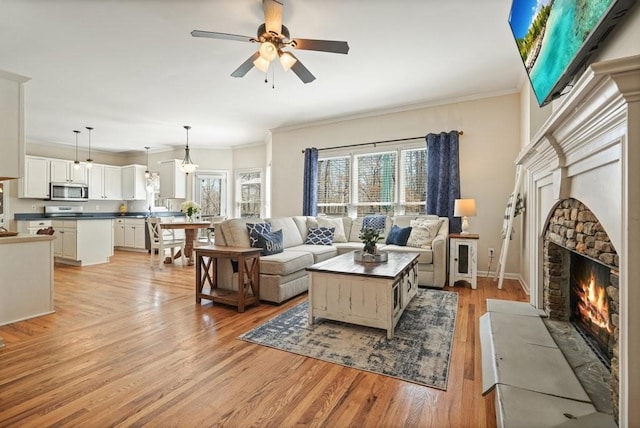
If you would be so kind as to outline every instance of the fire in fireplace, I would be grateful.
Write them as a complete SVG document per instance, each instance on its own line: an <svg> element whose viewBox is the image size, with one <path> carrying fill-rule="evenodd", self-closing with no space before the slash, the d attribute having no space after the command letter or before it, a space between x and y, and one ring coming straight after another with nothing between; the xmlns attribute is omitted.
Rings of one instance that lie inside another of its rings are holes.
<svg viewBox="0 0 640 428"><path fill-rule="evenodd" d="M610 312L610 301L606 289L610 282L610 272L609 267L571 251L571 265L570 298L571 315L570 319L607 366L609 368L613 352L614 340Z"/></svg>

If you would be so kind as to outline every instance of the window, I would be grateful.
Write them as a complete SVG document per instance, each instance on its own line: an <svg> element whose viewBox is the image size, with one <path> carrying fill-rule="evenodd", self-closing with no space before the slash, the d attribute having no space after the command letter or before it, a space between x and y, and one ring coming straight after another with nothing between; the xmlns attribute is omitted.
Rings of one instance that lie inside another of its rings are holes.
<svg viewBox="0 0 640 428"><path fill-rule="evenodd" d="M424 212L426 201L426 177L427 169L425 148L409 148L390 151L361 154L319 159L318 164L318 212L330 215L346 215L350 213L360 216L371 214L418 214Z"/></svg>
<svg viewBox="0 0 640 428"><path fill-rule="evenodd" d="M401 152L401 180L404 184L400 189L400 202L404 207L405 214L420 214L424 213L426 201L426 180L427 162L426 149L415 149L413 150L405 150Z"/></svg>
<svg viewBox="0 0 640 428"><path fill-rule="evenodd" d="M209 220L213 217L227 216L226 200L227 188L227 172L196 172L196 179L197 187L195 190L195 202L201 206L201 216L203 220Z"/></svg>
<svg viewBox="0 0 640 428"><path fill-rule="evenodd" d="M237 213L240 218L254 218L261 217L262 197L262 183L260 170L253 170L236 173L236 193Z"/></svg>
<svg viewBox="0 0 640 428"><path fill-rule="evenodd" d="M392 212L396 201L395 195L396 181L396 152L387 152L385 153L379 153L355 156L354 175L357 179L357 197L355 204L357 207L357 215L362 216L368 214L376 214L380 213L385 214Z"/></svg>
<svg viewBox="0 0 640 428"><path fill-rule="evenodd" d="M334 158L322 159L318 161L318 213L322 213L330 215L346 215L350 201L350 169L351 161L350 157L338 157Z"/></svg>

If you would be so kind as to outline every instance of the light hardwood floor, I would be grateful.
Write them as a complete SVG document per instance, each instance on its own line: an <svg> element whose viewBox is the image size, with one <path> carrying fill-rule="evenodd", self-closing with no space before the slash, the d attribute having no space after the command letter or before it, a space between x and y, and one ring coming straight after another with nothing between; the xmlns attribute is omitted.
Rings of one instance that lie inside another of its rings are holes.
<svg viewBox="0 0 640 428"><path fill-rule="evenodd" d="M477 319L486 311L486 298L527 301L527 296L515 281L506 280L502 291L489 278L479 278L477 291L463 285L446 289L459 293L459 308L447 391L442 391L241 341L238 336L305 299L306 293L280 306L268 304L248 307L245 313L237 313L234 308L208 303L194 304L195 267L170 266L162 270L149 267L147 253L117 252L111 263L90 267L55 266L55 314L0 327L0 334L6 345L0 352L0 426L190 426L297 426L495 427L493 400L481 395L481 361Z"/></svg>

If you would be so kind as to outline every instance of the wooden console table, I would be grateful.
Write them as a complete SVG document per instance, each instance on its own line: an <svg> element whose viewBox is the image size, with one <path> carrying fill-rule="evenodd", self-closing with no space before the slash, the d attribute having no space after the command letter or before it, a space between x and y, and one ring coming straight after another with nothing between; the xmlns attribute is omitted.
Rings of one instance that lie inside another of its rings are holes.
<svg viewBox="0 0 640 428"><path fill-rule="evenodd" d="M245 305L260 303L259 292L260 288L259 265L260 254L263 249L257 248L214 246L199 247L195 249L196 257L196 303L200 303L203 298L216 302L236 306L239 312L244 312ZM218 281L217 277L219 260L226 259L230 261L237 261L238 266L237 279L237 291L218 287ZM207 285L211 288L209 293L204 293L203 288Z"/></svg>

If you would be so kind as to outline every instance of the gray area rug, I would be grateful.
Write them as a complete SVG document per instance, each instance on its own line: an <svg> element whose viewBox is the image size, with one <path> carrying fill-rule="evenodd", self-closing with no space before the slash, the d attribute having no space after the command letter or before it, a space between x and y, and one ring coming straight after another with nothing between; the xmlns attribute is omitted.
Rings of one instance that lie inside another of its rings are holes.
<svg viewBox="0 0 640 428"><path fill-rule="evenodd" d="M313 330L308 327L307 301L303 302L239 337L246 341L338 364L376 373L435 388L446 390L448 371L456 319L458 297L457 293L436 290L420 289L410 303L396 326L393 339L387 340L385 330L326 320L317 319Z"/></svg>

